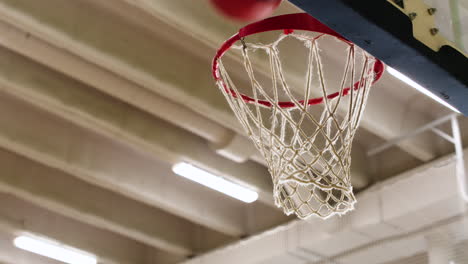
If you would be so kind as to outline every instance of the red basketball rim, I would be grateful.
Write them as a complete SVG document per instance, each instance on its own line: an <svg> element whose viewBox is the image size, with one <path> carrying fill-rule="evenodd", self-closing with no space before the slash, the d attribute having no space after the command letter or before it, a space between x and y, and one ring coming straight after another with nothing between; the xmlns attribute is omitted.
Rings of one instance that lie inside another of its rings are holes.
<svg viewBox="0 0 468 264"><path fill-rule="evenodd" d="M222 79L219 72L219 60L230 48L234 43L240 40L244 37L258 33L270 31L281 30L289 31L296 30L302 30L315 32L331 36L349 44L355 45L342 36L319 21L306 13L297 13L295 14L288 14L269 18L250 24L240 29L239 32L224 42L220 49L217 52L213 60L212 67L212 73L215 80L222 82L224 87L233 97L237 97L237 94L233 90L228 88ZM374 83L380 79L384 71L384 65L382 61L376 59L373 70L375 77L372 83ZM269 107L272 106L271 102L262 100L256 100L244 94L240 94L241 98L246 102L255 103ZM324 100L323 96L317 98L309 99L307 102L308 105L321 104ZM284 108L296 107L296 103L284 101L282 102L278 102L278 106ZM340 95L340 92L336 92L325 96L329 99L332 99ZM341 90L342 96L346 96L352 88L348 87ZM363 79L353 84L355 90L359 88ZM304 101L299 101L299 103L304 104Z"/></svg>

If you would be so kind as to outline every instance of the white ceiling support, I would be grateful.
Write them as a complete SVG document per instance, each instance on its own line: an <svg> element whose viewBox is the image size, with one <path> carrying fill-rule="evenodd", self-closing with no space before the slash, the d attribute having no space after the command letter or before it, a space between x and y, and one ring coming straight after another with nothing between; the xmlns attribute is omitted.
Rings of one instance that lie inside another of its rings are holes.
<svg viewBox="0 0 468 264"><path fill-rule="evenodd" d="M249 234L245 217L246 205L233 199L193 183L173 174L169 166L142 154L114 143L104 138L91 134L85 130L72 126L58 120L48 119L41 115L41 111L31 112L34 108L27 112L28 108L12 107L10 102L0 96L0 100L3 110L0 116L0 146L25 156L40 163L57 168L85 181L122 194L128 197L142 201L152 206L156 206L194 222L223 233L238 236ZM282 222L285 218L279 210L273 210L265 216L265 226ZM254 232L265 229L260 225ZM40 133L36 130L40 127Z"/></svg>
<svg viewBox="0 0 468 264"><path fill-rule="evenodd" d="M384 151L401 142L420 135L422 133L429 130L433 132L437 135L453 144L454 146L456 161L456 172L460 194L461 194L464 200L468 202L468 175L465 170L463 150L460 127L458 121L459 114L455 113L450 114L437 119L408 133L395 138L381 145L367 151L368 156L376 155ZM450 122L451 126L452 134L450 135L437 128L447 122Z"/></svg>
<svg viewBox="0 0 468 264"><path fill-rule="evenodd" d="M157 117L190 131L214 143L221 142L235 134L233 131L215 122L192 111L186 106L171 101L111 72L85 60L65 50L52 45L32 35L27 32L5 22L0 20L0 32L4 37L0 39L0 44L15 52L27 57L56 71L71 77L104 93L112 96L141 110L146 111Z"/></svg>
<svg viewBox="0 0 468 264"><path fill-rule="evenodd" d="M149 153L170 164L183 160L190 162L225 177L242 182L258 190L262 201L272 204L272 183L267 169L263 166L252 161L241 164L221 157L210 148L205 140L189 132L134 108L111 97L105 96L89 87L50 70L4 49L0 48L3 59L0 63L6 65L0 69L0 89L10 94L78 125L126 144L135 149Z"/></svg>
<svg viewBox="0 0 468 264"><path fill-rule="evenodd" d="M454 143L454 139L447 135L443 132L437 129L437 127L443 124L452 120L452 118L456 118L458 114L453 113L448 115L447 115L432 121L428 123L409 132L394 138L390 140L379 146L377 146L367 151L368 156L376 155L403 141L419 135L424 132L431 130L436 134L453 143Z"/></svg>
<svg viewBox="0 0 468 264"><path fill-rule="evenodd" d="M55 240L67 245L90 253L98 257L99 263L108 264L145 263L145 255L153 251L155 255L157 250L117 234L101 229L83 223L51 212L38 207L7 194L0 193L0 208L2 208L0 215L0 231L14 235L29 234Z"/></svg>
<svg viewBox="0 0 468 264"><path fill-rule="evenodd" d="M54 212L86 223L90 225L114 232L168 252L179 255L189 255L193 253L193 246L191 242L194 235L194 229L199 228L209 244L209 238L218 236L220 241L226 238L207 229L201 229L196 225L186 220L176 217L165 212L81 181L58 170L46 167L9 152L2 150L0 154L0 166L3 172L0 178L0 191L10 193L29 202Z"/></svg>
<svg viewBox="0 0 468 264"><path fill-rule="evenodd" d="M117 192L132 198L163 209L168 210L177 215L208 227L230 235L239 236L247 233L244 215L246 205L187 181L173 174L170 168L170 164L160 162L146 153L133 149L52 116L43 111L11 97L0 93L0 100L3 110L0 114L0 145L44 164L49 164L86 181ZM11 86L0 86L0 90L21 91ZM223 207L212 201L223 202ZM71 86L63 86L71 90ZM35 104L43 102L39 99ZM278 220L278 216L271 221Z"/></svg>
<svg viewBox="0 0 468 264"><path fill-rule="evenodd" d="M455 148L456 158L457 159L456 164L456 171L458 182L459 187L459 191L466 202L468 203L468 174L466 171L466 167L464 161L463 145L460 128L457 116L452 116L451 121L452 137L445 137L446 140L453 139L452 143L453 143ZM442 132L440 130L439 134Z"/></svg>
<svg viewBox="0 0 468 264"><path fill-rule="evenodd" d="M170 164L160 162L147 154L128 147L52 116L43 111L13 98L0 93L0 103L3 109L0 114L0 146L27 157L40 163L57 168L72 176L77 177L90 183L116 192L154 207L155 206L210 229L233 236L242 236L258 232L289 219L281 211L259 203L248 205L175 175L170 168ZM246 216L252 210L255 215L255 222L253 227Z"/></svg>
<svg viewBox="0 0 468 264"><path fill-rule="evenodd" d="M263 159L248 139L192 111L186 107L172 102L153 93L96 65L88 62L64 50L51 45L15 27L4 22L0 22L0 31L5 38L0 39L0 44L12 50L50 67L57 71L65 74L92 86L103 92L124 101L137 108L148 111L152 114L194 133L210 141L219 154L238 162L251 158L257 162L265 164ZM369 182L365 163L357 166L355 162L352 168L355 172L352 180L354 185L357 189L367 186ZM269 174L266 178L255 176L259 181L263 179L268 193L263 198L272 205L270 179ZM353 155L360 155L355 147ZM236 177L244 175L251 176L247 173L236 175ZM68 114L71 111L60 111ZM250 184L248 180L243 180Z"/></svg>
<svg viewBox="0 0 468 264"><path fill-rule="evenodd" d="M66 51L51 45L7 23L0 21L0 31L4 37L0 39L0 44L22 55L93 87L100 91L142 110L189 131L211 142L219 154L238 162L251 158L257 162L264 164L263 158L252 145L248 139L213 121L194 112L185 106L175 103L112 73L100 67ZM242 153L238 151L223 150L227 144L237 149L234 143L243 147L249 145L247 153L244 147Z"/></svg>
<svg viewBox="0 0 468 264"><path fill-rule="evenodd" d="M222 96L216 89L215 85L210 73L210 64L197 58L186 50L179 48L142 28L137 27L106 10L100 10L94 6L94 1L85 1L63 2L55 0L50 0L37 6L37 2L1 0L0 11L3 20L57 47L110 71L147 89L188 107L196 112L208 114L215 114L222 118L225 117L229 126L240 127L236 122ZM160 31L167 31L171 28L160 28ZM36 14L38 7L42 10ZM89 26L89 30L81 30ZM205 88L213 86L213 90ZM185 42L191 40L182 38Z"/></svg>
<svg viewBox="0 0 468 264"><path fill-rule="evenodd" d="M326 221L315 219L308 221L295 221L288 225L276 228L232 245L214 251L184 262L186 264L237 263L272 263L273 259L288 257L295 260L287 263L312 263L322 259L326 263L338 263L342 264L367 263L370 258L375 263L383 263L417 254L426 250L424 235L433 228L437 228L441 225L446 225L458 220L462 214L466 214L466 206L458 191L458 185L455 169L455 160L452 154L445 157L404 173L391 179L376 185L358 195L358 201L355 212L350 213L341 218L333 218Z"/></svg>
<svg viewBox="0 0 468 264"><path fill-rule="evenodd" d="M15 51L65 74L92 86L103 92L111 95L131 105L141 109L194 133L212 142L217 145L225 142L227 138L237 138L237 141L243 144L250 144L248 139L237 135L235 132L220 125L207 118L195 113L184 105L175 103L148 90L143 88L135 83L122 78L102 68L60 48L55 47L31 35L26 31L22 31L1 21L0 30L6 37L1 39L1 44ZM257 162L263 158L255 150L252 154ZM55 60L49 60L52 56Z"/></svg>
<svg viewBox="0 0 468 264"><path fill-rule="evenodd" d="M34 36L42 38L52 44L69 51L85 59L122 76L148 89L163 95L176 102L187 104L193 111L215 120L223 120L223 125L239 131L239 126L222 98L216 90L208 69L199 65L209 65L211 59L208 55L223 41L225 36L235 31L218 35L216 43L210 41L209 46L205 46L206 51L196 56L188 54L178 46L150 36L150 32L132 25L111 13L91 7L89 2L75 3L62 6L64 2L49 1L42 3L19 0L3 0L0 9L2 19L26 30ZM172 38L188 43L195 42L197 46L208 41L193 36L204 36L203 31L230 29L237 27L235 24L228 25L215 15L208 16L204 13L208 8L208 1L198 2L160 1L155 5L140 1L139 6L147 6L149 11L156 15L155 8L160 4L165 13L162 19L165 26L157 29L161 31L170 31L177 35ZM362 122L362 127L387 139L393 137L401 132L400 124L406 122L417 125L427 119L421 114L414 113L411 117L404 111L404 107L392 107L377 100L369 100L367 112L371 112ZM432 145L419 142L422 138L403 143L399 146L422 160L430 160L436 155ZM190 18L204 20L189 24L185 31L191 31L190 38L183 32L178 32L166 24L180 25L184 17L178 12L181 4L185 6L183 10L190 10ZM120 13L132 13L131 5ZM148 27L162 24L155 19ZM206 59L197 59L204 54ZM213 87L212 92L205 87ZM197 80L196 86L191 80ZM381 124L388 124L384 129ZM185 65L179 65L182 60ZM78 28L88 30L74 30ZM105 36L100 32L106 32Z"/></svg>
<svg viewBox="0 0 468 264"><path fill-rule="evenodd" d="M380 137L385 141L391 140L393 138L398 136L402 133L413 130L415 128L431 121L430 117L416 111L409 111L403 106L399 107L391 106L390 101L394 95L389 91L385 90L381 83L376 83L373 87L366 105L365 112L360 124L360 128L363 128ZM421 161L427 162L437 157L437 149L435 144L431 144L435 139L429 134L424 134L419 137L414 138L408 141L400 142L397 146ZM401 84L393 83L395 86ZM374 96L378 93L379 96Z"/></svg>

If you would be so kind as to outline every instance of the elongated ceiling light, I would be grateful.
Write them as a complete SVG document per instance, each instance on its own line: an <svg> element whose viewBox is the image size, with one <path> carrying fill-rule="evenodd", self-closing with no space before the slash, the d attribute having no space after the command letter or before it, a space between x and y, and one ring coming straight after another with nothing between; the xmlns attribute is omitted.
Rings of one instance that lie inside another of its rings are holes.
<svg viewBox="0 0 468 264"><path fill-rule="evenodd" d="M97 259L90 254L82 253L69 247L62 245L59 243L51 241L37 237L29 236L22 235L15 238L13 242L16 247L30 252L63 262L71 264L97 264Z"/></svg>
<svg viewBox="0 0 468 264"><path fill-rule="evenodd" d="M204 170L187 163L183 162L175 164L172 168L173 172L178 175L193 181L210 188L247 203L255 202L258 198L258 193L254 191L232 182L212 174Z"/></svg>
<svg viewBox="0 0 468 264"><path fill-rule="evenodd" d="M420 92L431 98L441 104L453 111L459 113L461 113L459 111L449 104L435 95L431 92L414 81L405 75L396 70L392 68L387 66L387 71L392 75L397 78L416 89Z"/></svg>

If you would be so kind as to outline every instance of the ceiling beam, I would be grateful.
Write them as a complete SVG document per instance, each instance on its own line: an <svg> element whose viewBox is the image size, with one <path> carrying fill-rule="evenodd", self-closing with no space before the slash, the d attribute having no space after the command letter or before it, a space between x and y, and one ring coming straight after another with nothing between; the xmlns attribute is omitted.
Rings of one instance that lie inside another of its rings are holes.
<svg viewBox="0 0 468 264"><path fill-rule="evenodd" d="M131 147L130 152L126 157L120 157L123 163L115 165L123 167L121 171L110 168L105 171L94 168L95 174L94 178L104 178L108 176L106 185L121 183L128 187L129 181L138 182L137 178L123 177L117 182L114 178L116 173L131 173L122 166L132 159L148 168L140 177L147 180L153 177L153 173L174 175L167 168L170 164L180 160L186 160L198 164L202 167L212 167L222 175L226 173L237 176L232 178L239 179L254 187L262 193L267 193L265 200L271 200L271 180L266 176L264 181L260 175L268 173L265 167L252 162L240 164L225 159L215 154L209 147L204 140L184 130L146 114L115 99L104 95L80 83L67 78L42 66L0 47L0 52L3 56L0 65L5 65L0 71L0 90L47 111L64 118L76 125L90 129L86 130L74 128L82 131L79 139L84 140L85 135L96 133L126 144L115 144L121 149ZM228 201L225 208L208 209L209 204L193 204L198 202L191 200L192 204L187 203L187 207L194 206L190 211L200 217L200 211L211 211L218 216L208 214L203 216L203 223L233 235L243 235L242 228L242 214L232 216L243 207L238 202ZM90 135L88 140L98 141L92 145L95 150L91 153L85 149L79 148L74 149L77 155L97 155L99 147L103 151L102 156L112 156L116 147L101 146L110 140L103 140L99 141ZM89 174L94 174L92 170L78 160L74 163L66 159L63 166L77 167ZM51 131L62 131L67 125L59 125L44 120L42 128ZM188 213L175 201L161 197L166 202L165 207L172 202L174 209L178 209L184 213ZM182 190L173 193L178 194L190 200L190 194ZM152 156L167 162L162 169L157 163ZM132 190L135 195L141 194L140 189L149 186L138 186ZM31 114L44 119L44 114L40 115L36 110L31 110ZM30 149L38 144L24 142ZM64 159L61 154L55 153L55 159ZM228 227L229 223L235 223L236 227ZM51 152L46 150L38 150L42 153ZM203 206L203 210L197 210L198 206ZM35 130L31 128L30 133L35 134ZM65 142L71 140L64 137ZM231 210L230 216L225 214ZM222 222L226 225L219 226ZM70 131L64 131L67 135ZM33 139L29 136L25 139ZM154 203L157 199L149 202ZM133 151L138 148L138 152ZM140 153L142 149L145 153Z"/></svg>
<svg viewBox="0 0 468 264"><path fill-rule="evenodd" d="M40 39L4 22L0 22L0 31L5 38L0 39L0 44L11 50L49 67L58 72L62 73L127 103L136 108L150 113L172 124L190 131L216 144L225 144L227 140L232 139L236 133L192 111L185 106L174 103L134 83L120 77L71 53L47 43ZM258 173L242 173L237 169L238 173L232 175L236 178L249 184L254 184L256 188L262 190L260 199L272 205L270 177L266 171L266 177L258 177ZM62 103L62 109L55 111L76 123L84 114L76 116L70 113L83 112L88 113L88 118L102 118L102 115L90 114L88 109L76 109L76 104ZM366 164L354 163L352 167L353 173L353 185L358 189L365 187L369 184ZM39 99L34 97L35 93L24 91L30 98L31 102L38 104L49 111L54 112L54 109L50 109L49 104L39 103ZM250 146L248 139L241 136L236 136L236 140L242 140L243 145ZM252 158L256 161L264 159L254 149ZM354 147L353 156L358 157L365 151ZM115 137L116 133L101 129L97 129L101 133ZM183 136L187 140L200 140L199 138L192 136ZM104 100L99 101L92 95L95 104L105 104ZM57 95L43 93L42 96L57 97ZM247 158L251 155L252 151L246 151ZM117 101L113 99L107 99L107 103ZM51 99L63 102L63 98L55 99ZM93 122L107 122L99 119ZM58 73L48 73L56 77ZM80 86L74 82L72 86ZM244 167L252 163L244 163ZM117 129L127 129L125 126ZM248 166L258 167L256 164ZM254 174L253 179L248 179ZM54 60L48 60L53 56ZM126 139L120 137L120 141ZM74 100L72 97L67 100ZM83 107L87 105L77 105ZM86 90L84 87L79 89ZM81 93L86 94L83 90Z"/></svg>
<svg viewBox="0 0 468 264"><path fill-rule="evenodd" d="M190 162L224 176L242 182L255 188L259 191L261 200L272 205L271 194L272 190L270 177L266 168L258 163L250 161L240 164L217 155L209 146L204 139L176 126L148 114L138 109L99 92L92 88L23 58L4 49L0 49L5 58L0 62L8 66L0 70L0 80L3 84L0 89L30 103L55 114L78 125L126 144L133 148L145 151L170 164L183 160Z"/></svg>
<svg viewBox="0 0 468 264"><path fill-rule="evenodd" d="M158 31L171 31L174 38L186 43L204 43L206 52L201 52L205 59L187 53L186 49L152 36L150 32L125 21L110 12L95 8L88 1L77 1L64 7L61 1L51 0L38 6L38 2L2 0L0 6L1 19L22 28L31 34L124 77L151 91L161 94L175 102L184 104L194 111L213 120L224 120L223 125L240 132L239 126L221 95L216 90L209 72L209 53L215 50L216 46L224 40L225 36L235 31L227 33L222 29L231 29L236 26L227 24L219 17L205 14L209 2L195 3L192 9L186 6L182 9L173 1L163 1L159 4L165 7L158 9L148 1L138 1L138 7L145 7L153 15L162 14L158 21L156 17L151 21L146 21ZM386 139L398 136L402 131L399 125L408 120L408 116L403 113L404 107L395 108L388 104L389 96L385 96L386 103L376 100L368 100L367 111L373 115L367 115L361 123L361 127ZM432 144L426 144L428 139L418 138L398 145L403 149L421 160L427 161L435 157L436 153ZM413 113L410 123L416 126L429 119L422 114ZM197 23L188 23L177 11L190 10L191 14L190 18L195 19ZM131 6L124 6L121 12L130 13L134 12ZM112 5L122 6L120 2L112 2ZM185 28L183 33L176 28ZM382 128L382 123L386 125L385 129ZM207 65L206 69L199 65ZM187 35L187 30L193 34ZM88 30L75 30L79 28ZM204 40L200 39L207 36Z"/></svg>
<svg viewBox="0 0 468 264"><path fill-rule="evenodd" d="M55 82L47 82L48 78L56 81L62 79L47 71L33 72L27 63L20 56L5 52L0 47L0 53L9 66L10 74L2 75L0 69L0 89L21 98L26 97L26 102L0 92L0 101L4 110L0 115L0 146L18 153L43 164L59 168L69 174L91 183L171 212L190 221L232 236L240 236L257 232L287 219L280 211L271 208L255 218L264 223L254 229L250 229L245 217L249 207L254 207L261 211L262 205L248 205L177 176L170 169L170 164L164 163L142 151L137 146L121 144L112 140L122 141L121 133L110 133L111 139L75 125L83 115L70 115L74 108L54 108L53 104L60 101L62 105L90 104L90 109L95 109L93 99L99 98L100 95L83 97L72 91L76 82L65 83L58 87ZM74 102L67 103L58 98L51 104L45 96L33 96L38 92L33 88L39 83L53 91L62 91L66 88L65 98L73 98ZM167 126L150 121L141 123L156 125L148 128L152 133L157 134L167 128L169 133L176 136L179 129L174 133ZM31 103L42 108L51 109L59 115L66 114L68 120L73 120L75 124L65 121L26 103ZM125 104L115 104L115 110L110 112L122 117L127 121L131 120L124 110ZM172 149L177 148L177 138L165 140L172 145ZM23 85L18 76L30 81L30 85ZM87 87L78 86L77 91L86 91ZM192 152L197 153L196 145L191 144ZM130 123L123 123L122 126L131 127ZM90 128L93 123L86 123ZM54 141L49 137L54 134Z"/></svg>
<svg viewBox="0 0 468 264"><path fill-rule="evenodd" d="M51 211L121 235L174 254L186 256L194 253L194 246L193 242L194 230L199 229L207 238L217 236L211 231L200 227L181 218L176 217L165 212L79 180L56 169L44 166L20 156L1 149L0 154L0 166L3 172L0 178L0 191L10 193L35 205L46 208ZM1 139L3 145L5 139Z"/></svg>
<svg viewBox="0 0 468 264"><path fill-rule="evenodd" d="M11 97L0 93L0 100L4 111L0 115L0 126L2 130L0 134L0 145L43 164L59 168L69 174L88 182L119 193L147 204L161 208L189 220L230 235L239 236L246 234L244 214L246 207L242 202L229 198L177 176L170 169L170 164L161 162L151 156L74 125ZM4 88L17 91L13 86L0 86ZM222 207L212 201L218 201L224 203ZM50 135L54 135L52 142Z"/></svg>
<svg viewBox="0 0 468 264"><path fill-rule="evenodd" d="M157 254L157 250L120 235L60 215L39 207L33 205L10 195L0 193L0 228L3 232L18 235L26 233L27 234L44 237L58 241L67 245L90 253L94 255L99 259L99 263L110 264L145 263L145 256L148 254Z"/></svg>
<svg viewBox="0 0 468 264"><path fill-rule="evenodd" d="M157 117L191 131L200 136L214 143L219 143L232 136L234 132L209 119L194 112L185 105L173 102L164 97L152 92L145 88L120 76L65 50L51 44L15 26L0 20L0 33L6 37L0 39L0 44L15 52L83 83L93 87L102 92L108 94L141 110L146 111ZM174 122L175 119L180 120L182 117L185 122Z"/></svg>
<svg viewBox="0 0 468 264"><path fill-rule="evenodd" d="M5 109L0 122L5 129L0 132L6 142L13 141L27 150L27 155L22 150L12 149L45 164L51 163L55 166L82 179L150 204L163 208L192 221L233 236L241 236L248 233L245 217L247 205L176 177L169 168L170 164L159 162L157 158L169 162L188 157L193 159L205 161L202 165L213 164L221 171L223 165L232 172L238 173L242 172L253 179L253 186L258 188L260 180L255 170L241 169L244 165L235 163L215 155L201 139L181 129L144 114L139 114L130 107L102 94L97 93L90 88L73 81L63 82L66 78L10 52L0 48L3 61L9 67L3 67L7 72L0 71L0 90L9 93L0 97ZM266 225L287 219L279 211L270 209ZM51 116L46 112L26 104L31 104L64 117L73 123ZM40 144L49 141L50 134L55 134L54 141L49 144ZM251 163L263 172L267 172L263 166ZM223 201L223 207L213 201ZM109 128L109 123L119 126ZM82 128L76 125L87 127L92 131ZM134 171L135 166L139 168L138 173ZM11 95L21 99L16 101ZM41 121L32 124L31 120ZM86 94L87 90L95 93ZM192 197L200 197L196 201ZM92 132L98 132L106 137ZM268 178L267 184L272 184ZM272 199L270 194L267 199ZM154 144L158 149L154 150ZM40 153L35 155L29 153Z"/></svg>

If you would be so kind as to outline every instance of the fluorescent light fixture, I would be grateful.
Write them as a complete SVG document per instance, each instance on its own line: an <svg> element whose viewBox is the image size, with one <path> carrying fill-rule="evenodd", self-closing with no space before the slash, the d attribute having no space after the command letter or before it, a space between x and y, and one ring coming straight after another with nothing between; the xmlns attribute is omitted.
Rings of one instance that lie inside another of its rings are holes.
<svg viewBox="0 0 468 264"><path fill-rule="evenodd" d="M71 264L97 264L97 259L93 255L87 254L53 241L51 241L41 238L30 236L26 236L22 235L15 238L13 242L16 247L31 252L63 262Z"/></svg>
<svg viewBox="0 0 468 264"><path fill-rule="evenodd" d="M206 171L184 162L173 165L172 169L174 173L181 176L205 186L225 194L242 201L248 203L255 202L258 198L258 194L254 191L212 174Z"/></svg>
<svg viewBox="0 0 468 264"><path fill-rule="evenodd" d="M459 111L449 104L435 95L431 92L414 81L408 77L396 70L392 68L387 66L386 68L388 72L392 75L397 78L416 89L420 92L431 98L441 104L455 112L460 113Z"/></svg>

